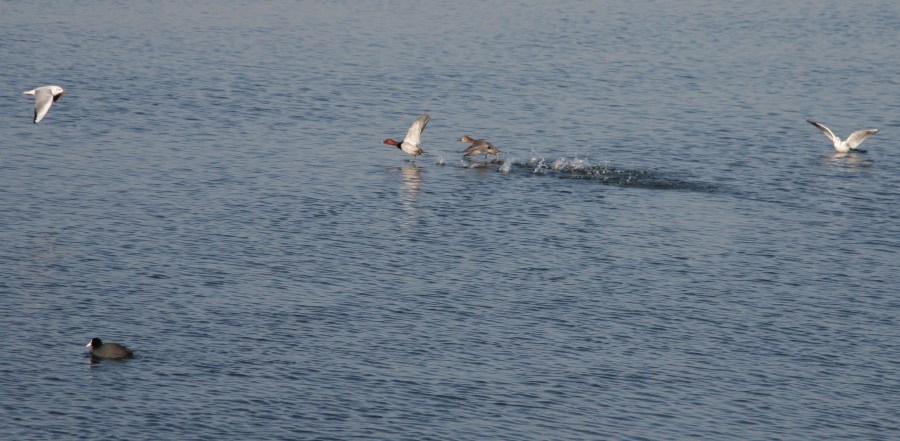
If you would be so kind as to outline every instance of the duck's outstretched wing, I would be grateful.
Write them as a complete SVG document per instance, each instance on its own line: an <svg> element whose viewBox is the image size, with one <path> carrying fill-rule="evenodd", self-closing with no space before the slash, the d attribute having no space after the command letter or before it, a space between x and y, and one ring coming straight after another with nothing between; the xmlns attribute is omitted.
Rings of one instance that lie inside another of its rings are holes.
<svg viewBox="0 0 900 441"><path fill-rule="evenodd" d="M412 124L402 142L409 145L418 147L421 142L421 135L430 119L429 115L426 113L422 115Z"/></svg>
<svg viewBox="0 0 900 441"><path fill-rule="evenodd" d="M475 154L483 154L490 150L491 144L484 140L480 139L476 140L473 140L471 145L463 151L464 155L462 156L469 156Z"/></svg>

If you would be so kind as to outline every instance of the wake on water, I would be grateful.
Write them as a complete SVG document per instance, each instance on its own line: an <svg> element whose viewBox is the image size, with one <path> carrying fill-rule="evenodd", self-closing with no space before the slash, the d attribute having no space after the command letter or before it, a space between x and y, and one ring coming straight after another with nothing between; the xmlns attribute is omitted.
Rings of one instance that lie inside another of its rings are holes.
<svg viewBox="0 0 900 441"><path fill-rule="evenodd" d="M500 159L488 159L482 160L465 158L459 161L463 168L495 168L499 172L505 174L522 174L527 173L539 175L553 176L563 179L572 179L587 180L609 185L654 189L680 190L706 192L714 192L718 190L718 185L681 178L678 173L647 169L623 169L612 167L608 160L601 163L593 162L587 158L571 157L561 157L550 160L533 154L532 159L524 160L511 156ZM444 161L442 156L438 165L443 165Z"/></svg>

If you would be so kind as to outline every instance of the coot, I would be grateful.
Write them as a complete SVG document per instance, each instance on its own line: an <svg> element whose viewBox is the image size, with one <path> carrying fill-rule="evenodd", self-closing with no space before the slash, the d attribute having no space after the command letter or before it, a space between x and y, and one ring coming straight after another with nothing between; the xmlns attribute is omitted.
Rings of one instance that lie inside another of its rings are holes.
<svg viewBox="0 0 900 441"><path fill-rule="evenodd" d="M94 337L86 346L90 348L91 356L98 359L124 359L133 357L132 351L122 345L115 343L103 343L100 338Z"/></svg>

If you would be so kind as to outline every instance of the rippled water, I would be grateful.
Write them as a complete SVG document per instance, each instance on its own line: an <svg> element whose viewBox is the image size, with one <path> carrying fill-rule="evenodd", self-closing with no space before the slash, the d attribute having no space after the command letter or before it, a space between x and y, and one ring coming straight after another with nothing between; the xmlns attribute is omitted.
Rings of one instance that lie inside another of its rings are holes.
<svg viewBox="0 0 900 441"><path fill-rule="evenodd" d="M899 69L900 7L896 2L513 2L501 1L432 5L415 2L5 3L0 18L2 78L0 189L0 435L7 439L895 439L900 428L898 299L900 235ZM822 121L843 136L858 128L882 129L862 146L869 151L840 157L807 118ZM381 139L399 137L424 110L433 116L423 138L427 155L413 163ZM60 84L68 91L39 125L31 124L32 101L21 92L45 84ZM83 344L95 336L130 346L135 360L91 363ZM464 162L460 135L484 137L508 152L500 162Z"/></svg>

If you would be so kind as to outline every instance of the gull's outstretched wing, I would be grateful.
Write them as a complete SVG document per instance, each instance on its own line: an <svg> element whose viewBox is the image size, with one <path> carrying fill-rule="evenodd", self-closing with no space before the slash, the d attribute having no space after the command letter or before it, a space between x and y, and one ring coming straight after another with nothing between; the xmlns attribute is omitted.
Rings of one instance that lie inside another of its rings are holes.
<svg viewBox="0 0 900 441"><path fill-rule="evenodd" d="M850 149L856 149L864 140L878 132L878 129L867 129L855 131L850 134L845 142Z"/></svg>
<svg viewBox="0 0 900 441"><path fill-rule="evenodd" d="M48 112L53 102L56 100L49 88L40 88L35 90L34 97L35 97L34 118L34 123L40 122Z"/></svg>
<svg viewBox="0 0 900 441"><path fill-rule="evenodd" d="M840 140L838 139L830 129L826 126L817 122L810 120L806 121L818 128L825 133L825 134L834 144L836 139Z"/></svg>

